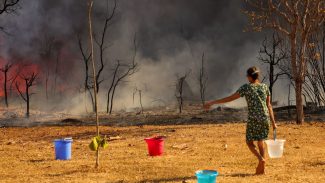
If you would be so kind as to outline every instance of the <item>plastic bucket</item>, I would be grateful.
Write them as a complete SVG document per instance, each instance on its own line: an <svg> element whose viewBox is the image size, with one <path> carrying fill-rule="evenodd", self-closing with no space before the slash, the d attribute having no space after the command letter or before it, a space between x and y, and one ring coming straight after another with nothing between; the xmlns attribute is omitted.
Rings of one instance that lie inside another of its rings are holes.
<svg viewBox="0 0 325 183"><path fill-rule="evenodd" d="M279 139L275 139L277 140L266 140L265 142L267 145L268 153L270 158L281 158L283 154L284 148L284 146L285 140Z"/></svg>
<svg viewBox="0 0 325 183"><path fill-rule="evenodd" d="M195 172L197 179L198 183L216 183L217 178L218 174L218 172L213 170L198 170L200 171L196 171L196 174Z"/></svg>
<svg viewBox="0 0 325 183"><path fill-rule="evenodd" d="M164 139L161 137L155 137L151 138L145 138L144 140L146 141L148 149L148 152L150 156L161 156L163 154L164 148Z"/></svg>
<svg viewBox="0 0 325 183"><path fill-rule="evenodd" d="M63 139L58 139L54 140L55 152L55 159L58 160L70 160L71 158L71 152L72 138L67 138Z"/></svg>

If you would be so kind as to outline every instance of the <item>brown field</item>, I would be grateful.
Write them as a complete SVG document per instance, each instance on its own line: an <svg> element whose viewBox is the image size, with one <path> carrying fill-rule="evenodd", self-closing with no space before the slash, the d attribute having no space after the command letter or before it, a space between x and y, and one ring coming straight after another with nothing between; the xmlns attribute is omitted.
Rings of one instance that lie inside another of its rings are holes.
<svg viewBox="0 0 325 183"><path fill-rule="evenodd" d="M94 169L94 153L87 148L91 137L94 133L95 127L83 126L16 128L0 128L0 182L195 182L194 172L199 169L215 169L221 172L217 182L295 182L324 182L325 178L325 123L310 123L299 126L292 124L280 123L277 137L286 139L284 158L278 159L267 159L267 175L257 176L253 175L257 162L251 154L245 144L245 125L242 123L230 124L159 126L123 127L102 127L102 133L111 136L119 136L123 138L109 142L109 147L101 152L101 169ZM72 161L58 161L54 160L53 140L62 137L74 137ZM148 157L144 138L153 135L166 135L165 155L161 157ZM227 143L228 149L223 148Z"/></svg>

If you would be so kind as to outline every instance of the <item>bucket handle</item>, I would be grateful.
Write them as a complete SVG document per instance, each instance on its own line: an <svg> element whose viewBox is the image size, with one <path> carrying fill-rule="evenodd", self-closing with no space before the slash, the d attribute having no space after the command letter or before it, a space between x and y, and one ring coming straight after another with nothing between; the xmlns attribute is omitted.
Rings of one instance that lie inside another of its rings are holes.
<svg viewBox="0 0 325 183"><path fill-rule="evenodd" d="M276 139L276 135L277 131L276 130L278 129L274 129L273 132L274 142Z"/></svg>

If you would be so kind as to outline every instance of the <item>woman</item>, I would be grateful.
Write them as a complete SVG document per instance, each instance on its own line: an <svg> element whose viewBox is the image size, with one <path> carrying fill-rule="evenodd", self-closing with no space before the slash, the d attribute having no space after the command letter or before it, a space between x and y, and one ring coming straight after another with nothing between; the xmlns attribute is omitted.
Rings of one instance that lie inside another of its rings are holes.
<svg viewBox="0 0 325 183"><path fill-rule="evenodd" d="M250 150L258 159L259 163L256 169L256 174L265 174L265 155L264 140L268 138L269 129L269 125L270 119L272 123L273 129L277 128L274 117L271 101L269 89L265 84L260 83L259 78L260 71L255 67L252 67L247 70L247 78L250 84L245 84L238 89L236 93L228 97L218 100L213 101L206 103L204 107L208 110L212 105L225 103L233 101L241 97L245 97L248 105L248 116L246 132L246 142ZM259 152L256 148L254 141L257 141Z"/></svg>

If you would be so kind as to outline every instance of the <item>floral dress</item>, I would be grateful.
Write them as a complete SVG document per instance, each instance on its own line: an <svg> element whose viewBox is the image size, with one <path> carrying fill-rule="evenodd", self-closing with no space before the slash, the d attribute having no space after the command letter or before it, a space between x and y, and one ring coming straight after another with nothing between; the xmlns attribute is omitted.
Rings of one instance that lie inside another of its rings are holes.
<svg viewBox="0 0 325 183"><path fill-rule="evenodd" d="M265 84L244 84L244 85L240 87L237 91L237 93L239 93L241 97L245 97L247 102L248 108L248 116L246 132L246 140L249 141L255 141L264 140L268 138L270 118L269 119L269 114L266 102L266 98L270 95L269 87Z"/></svg>

